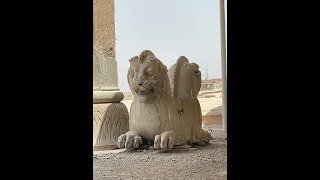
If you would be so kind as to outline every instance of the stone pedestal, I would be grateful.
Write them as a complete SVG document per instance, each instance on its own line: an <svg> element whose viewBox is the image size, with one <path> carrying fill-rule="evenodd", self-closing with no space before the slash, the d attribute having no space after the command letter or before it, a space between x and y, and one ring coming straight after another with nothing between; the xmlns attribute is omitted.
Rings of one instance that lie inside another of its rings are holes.
<svg viewBox="0 0 320 180"><path fill-rule="evenodd" d="M106 103L94 104L93 121L93 142L94 150L108 150L113 149L117 147L117 142L118 138L121 134L125 134L129 129L128 121L129 117L128 111L126 107L123 103L119 102L117 103Z"/></svg>

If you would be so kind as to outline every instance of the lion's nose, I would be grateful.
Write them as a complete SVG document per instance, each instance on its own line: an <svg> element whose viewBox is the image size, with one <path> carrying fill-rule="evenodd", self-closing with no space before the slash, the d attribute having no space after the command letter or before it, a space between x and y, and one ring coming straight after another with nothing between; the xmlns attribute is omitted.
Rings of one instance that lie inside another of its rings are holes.
<svg viewBox="0 0 320 180"><path fill-rule="evenodd" d="M136 81L133 83L137 86L142 86L144 82L145 81Z"/></svg>

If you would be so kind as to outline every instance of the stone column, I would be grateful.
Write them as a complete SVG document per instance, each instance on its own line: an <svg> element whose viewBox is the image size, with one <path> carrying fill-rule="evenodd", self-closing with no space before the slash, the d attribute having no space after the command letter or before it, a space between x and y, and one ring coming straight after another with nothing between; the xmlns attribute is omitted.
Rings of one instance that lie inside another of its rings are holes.
<svg viewBox="0 0 320 180"><path fill-rule="evenodd" d="M118 86L117 65L115 57L115 28L114 5L114 0L93 0L93 26L94 30L93 39L93 82L93 141L94 150L101 150L114 149L117 143L117 139L121 134L126 133L129 129L129 115L126 106L121 102L124 97Z"/></svg>
<svg viewBox="0 0 320 180"><path fill-rule="evenodd" d="M220 0L220 20L221 38L221 59L222 77L222 123L223 131L227 133L227 74L226 69L227 71L226 58L226 50L225 31L225 2L224 0Z"/></svg>

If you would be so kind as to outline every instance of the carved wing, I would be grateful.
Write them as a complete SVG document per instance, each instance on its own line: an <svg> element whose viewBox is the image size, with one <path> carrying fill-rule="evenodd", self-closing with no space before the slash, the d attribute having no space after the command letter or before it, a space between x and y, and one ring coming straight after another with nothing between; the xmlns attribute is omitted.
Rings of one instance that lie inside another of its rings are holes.
<svg viewBox="0 0 320 180"><path fill-rule="evenodd" d="M187 58L183 56L182 56L178 58L177 62L173 65L172 65L168 71L169 82L170 84L171 89L172 97L175 98L178 96L178 82L180 77L179 76L179 72L181 65L185 62L189 62Z"/></svg>
<svg viewBox="0 0 320 180"><path fill-rule="evenodd" d="M189 63L189 60L184 56L180 56L182 57L179 57L176 63L169 69L168 73L172 96L175 98L186 99L196 99L201 87L201 73L199 70L199 66L195 63Z"/></svg>
<svg viewBox="0 0 320 180"><path fill-rule="evenodd" d="M199 69L199 65L198 65L195 63L191 63L192 68L194 69L194 74L195 72L193 79L192 84L193 82L192 89L192 96L195 100L196 99L198 95L201 88L201 80L202 82L201 75L201 71Z"/></svg>
<svg viewBox="0 0 320 180"><path fill-rule="evenodd" d="M136 94L133 90L131 84L132 86L132 79L134 75L134 71L132 67L133 64L137 62L139 58L138 56L136 56L132 57L130 60L129 58L130 65L128 70L127 77L128 84L133 95L136 96Z"/></svg>
<svg viewBox="0 0 320 180"><path fill-rule="evenodd" d="M178 128L181 129L185 129L186 132L191 132L185 136L193 142L197 142L200 138L202 121L202 117L200 104L197 98L199 92L201 87L201 73L199 70L199 66L195 63L189 63L187 57L181 56L174 65L170 68L168 73L169 77L170 84L172 91L171 91L173 98L170 109L171 123L174 129Z"/></svg>

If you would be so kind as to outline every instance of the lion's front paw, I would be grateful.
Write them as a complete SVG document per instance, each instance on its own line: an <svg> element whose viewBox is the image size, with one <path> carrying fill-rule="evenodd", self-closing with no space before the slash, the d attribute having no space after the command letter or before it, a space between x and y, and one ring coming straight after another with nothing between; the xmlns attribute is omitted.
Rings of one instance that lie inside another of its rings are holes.
<svg viewBox="0 0 320 180"><path fill-rule="evenodd" d="M137 132L133 131L130 131L125 134L120 135L118 138L118 147L121 149L125 148L128 149L138 149L139 147L142 143L142 138Z"/></svg>
<svg viewBox="0 0 320 180"><path fill-rule="evenodd" d="M174 145L175 136L173 131L168 131L163 133L159 135L157 135L155 136L154 145L154 149L172 149Z"/></svg>

